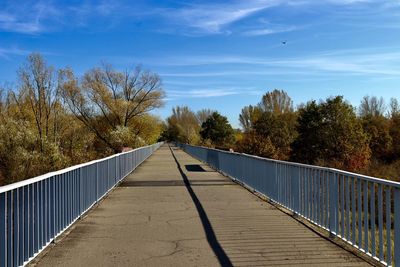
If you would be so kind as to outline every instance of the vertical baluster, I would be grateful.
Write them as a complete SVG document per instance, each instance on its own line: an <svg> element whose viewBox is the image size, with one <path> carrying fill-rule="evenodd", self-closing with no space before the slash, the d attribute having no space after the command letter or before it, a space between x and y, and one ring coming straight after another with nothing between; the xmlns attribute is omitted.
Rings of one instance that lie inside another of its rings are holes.
<svg viewBox="0 0 400 267"><path fill-rule="evenodd" d="M361 191L362 185L362 181L361 179L357 179L357 209L358 213L357 217L358 221L358 246L361 250L362 246L362 189Z"/></svg>
<svg viewBox="0 0 400 267"><path fill-rule="evenodd" d="M392 261L391 234L391 187L387 185L386 190L386 236L387 253L386 262L389 264L387 265L391 265Z"/></svg>
<svg viewBox="0 0 400 267"><path fill-rule="evenodd" d="M375 183L371 183L370 202L370 212L371 238L371 253L374 258L376 255L376 251L375 226Z"/></svg>
<svg viewBox="0 0 400 267"><path fill-rule="evenodd" d="M364 186L363 190L364 196L364 207L363 211L364 219L364 249L367 254L369 251L369 231L368 208L368 196L369 190L368 181L364 181Z"/></svg>
<svg viewBox="0 0 400 267"><path fill-rule="evenodd" d="M330 172L330 178L329 197L330 195L329 204L329 208L330 224L329 222L330 231L335 234L338 234L338 207L339 191L338 178L336 173L332 172Z"/></svg>
<svg viewBox="0 0 400 267"><path fill-rule="evenodd" d="M394 188L394 261L396 266L400 265L400 189L398 188Z"/></svg>
<svg viewBox="0 0 400 267"><path fill-rule="evenodd" d="M12 224L13 226L13 190L7 192L7 241L7 266L13 266L13 239Z"/></svg>
<svg viewBox="0 0 400 267"><path fill-rule="evenodd" d="M13 244L12 248L13 252L12 254L13 260L13 265L11 266L18 266L19 264L19 257L18 253L19 245L19 188L12 190L14 191L13 196L13 221L12 225L13 229L12 228L13 234Z"/></svg>
<svg viewBox="0 0 400 267"><path fill-rule="evenodd" d="M29 191L30 186L29 185L25 185L27 186L24 186L24 219L23 223L24 225L24 249L23 247L24 253L24 257L23 261L27 261L29 258L30 257L29 252L29 227L30 223L29 212L29 206L30 208L29 202L30 198L29 197ZM1 267L1 263L0 265Z"/></svg>
<svg viewBox="0 0 400 267"><path fill-rule="evenodd" d="M345 202L346 206L346 238L349 242L350 238L350 200L350 178L351 177L347 176L345 178L345 186L346 198Z"/></svg>
<svg viewBox="0 0 400 267"><path fill-rule="evenodd" d="M18 220L18 229L19 233L18 238L18 265L23 265L24 261L24 234L25 236L24 229L25 213L24 209L25 205L24 196L25 190L24 192L24 187L19 187L18 189L19 193L18 200L18 213L19 211Z"/></svg>
<svg viewBox="0 0 400 267"><path fill-rule="evenodd" d="M383 186L384 185L380 184L378 186L378 217L379 237L379 258L381 261L384 260L383 245Z"/></svg>
<svg viewBox="0 0 400 267"><path fill-rule="evenodd" d="M351 201L352 209L351 207L352 213L352 242L355 246L356 242L356 196L356 178L352 177L351 182L352 196Z"/></svg>
<svg viewBox="0 0 400 267"><path fill-rule="evenodd" d="M345 236L345 215L344 196L345 187L344 186L344 179L345 179L344 175L340 175L339 177L341 178L339 179L340 185L340 221L341 237L344 238Z"/></svg>
<svg viewBox="0 0 400 267"><path fill-rule="evenodd" d="M0 266L6 266L7 262L7 238L8 240L7 231L7 220L6 222L7 216L7 203L6 192L2 193L0 193Z"/></svg>
<svg viewBox="0 0 400 267"><path fill-rule="evenodd" d="M324 224L323 220L324 212L324 188L323 184L324 180L324 172L325 171L321 170L319 172L319 195L320 193L319 201L320 209L319 214L320 212L319 220L319 224L323 226Z"/></svg>

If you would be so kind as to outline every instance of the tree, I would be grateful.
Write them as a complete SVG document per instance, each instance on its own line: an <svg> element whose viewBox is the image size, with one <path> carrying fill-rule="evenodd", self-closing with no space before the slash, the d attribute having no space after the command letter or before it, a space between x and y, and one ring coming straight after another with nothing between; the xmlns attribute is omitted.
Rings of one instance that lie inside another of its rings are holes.
<svg viewBox="0 0 400 267"><path fill-rule="evenodd" d="M390 136L389 127L390 129L389 121L384 115L386 109L383 98L378 98L374 96L364 96L361 102L359 109L359 113L362 124L364 131L368 136L369 140L369 145L374 159L384 160L388 159L390 153L392 142L392 137Z"/></svg>
<svg viewBox="0 0 400 267"><path fill-rule="evenodd" d="M387 160L390 155L392 147L392 138L390 134L390 121L385 117L381 115L376 116L371 116L363 117L361 120L364 131L368 136L369 140L369 145L372 153L372 157L376 159L383 160Z"/></svg>
<svg viewBox="0 0 400 267"><path fill-rule="evenodd" d="M201 124L203 123L212 115L215 110L207 109L201 109L203 110L199 110L196 114L197 120L198 118L199 125L203 125Z"/></svg>
<svg viewBox="0 0 400 267"><path fill-rule="evenodd" d="M395 98L391 98L390 103L390 112L389 114L391 118L395 116L400 114L400 107L397 99Z"/></svg>
<svg viewBox="0 0 400 267"><path fill-rule="evenodd" d="M382 97L378 98L375 96L369 97L371 96L364 96L362 100L360 105L359 110L360 117L375 116L383 116L386 110L386 106L385 105L384 100Z"/></svg>
<svg viewBox="0 0 400 267"><path fill-rule="evenodd" d="M111 65L104 64L100 67L91 70L86 73L81 81L76 78L71 70L67 69L62 71L61 80L61 90L63 98L71 112L82 122L102 141L111 149L115 152L119 152L121 148L119 143L112 140L113 136L115 137L115 131L119 132L124 128L130 128L130 125L135 118L163 105L164 92L161 85L161 81L158 75L147 71L142 71L139 66L133 71L120 72L113 69Z"/></svg>
<svg viewBox="0 0 400 267"><path fill-rule="evenodd" d="M271 148L271 152L264 152L264 155L259 154L264 157L266 153L274 156L271 157L278 159L286 160L290 157L291 145L294 141L297 135L296 128L296 114L292 112L290 113L277 114L270 112L264 112L260 117L255 123L253 128L258 138L267 141L267 147Z"/></svg>
<svg viewBox="0 0 400 267"><path fill-rule="evenodd" d="M261 116L262 112L262 111L259 107L250 105L243 108L242 107L241 113L239 116L239 121L244 131L246 132L250 131L253 127L258 118Z"/></svg>
<svg viewBox="0 0 400 267"><path fill-rule="evenodd" d="M57 83L57 76L52 66L48 66L43 57L39 54L33 54L29 55L27 61L23 67L19 70L18 74L20 85L20 94L14 98L19 106L19 110L23 112L24 106L27 102L30 110L33 114L36 126L38 136L37 140L39 144L40 150L43 153L46 140L52 135L55 139L57 128L56 129L57 119L57 110L56 106L59 105L59 93Z"/></svg>
<svg viewBox="0 0 400 267"><path fill-rule="evenodd" d="M190 108L186 106L181 107L177 106L172 109L172 115L167 118L167 127L166 132L162 135L169 141L176 141L191 144L197 144L200 138L199 133L200 127L199 123L198 118L194 112Z"/></svg>
<svg viewBox="0 0 400 267"><path fill-rule="evenodd" d="M276 159L278 157L276 149L269 137L264 138L258 135L255 130L250 130L244 134L242 139L237 142L236 146L236 150L245 153L253 155L257 155L263 157Z"/></svg>
<svg viewBox="0 0 400 267"><path fill-rule="evenodd" d="M296 120L297 116L294 111L292 101L288 94L282 90L275 90L265 94L262 98L261 102L255 107L251 105L243 108L239 118L240 123L245 131L243 138L238 144L237 149L242 152L276 159L287 160L290 156L291 148L291 144L297 136L296 129Z"/></svg>
<svg viewBox="0 0 400 267"><path fill-rule="evenodd" d="M234 140L234 132L226 117L221 115L217 112L213 112L213 113L202 125L200 133L201 137L205 140L210 140L215 146L224 147L228 146L232 144Z"/></svg>
<svg viewBox="0 0 400 267"><path fill-rule="evenodd" d="M285 113L292 112L294 111L293 106L293 101L285 91L275 89L274 91L270 92L268 92L264 95L263 96L261 101L258 106L265 112L271 112L277 114L281 114Z"/></svg>
<svg viewBox="0 0 400 267"><path fill-rule="evenodd" d="M343 100L343 97L339 96L333 98L329 98L324 102L318 104L314 101L309 102L305 107L299 110L298 129L299 136L292 145L293 151L292 158L297 161L310 164L317 164L324 165L351 170L359 170L364 168L368 165L371 154L368 142L368 138L364 131L360 122L357 118L352 106Z"/></svg>

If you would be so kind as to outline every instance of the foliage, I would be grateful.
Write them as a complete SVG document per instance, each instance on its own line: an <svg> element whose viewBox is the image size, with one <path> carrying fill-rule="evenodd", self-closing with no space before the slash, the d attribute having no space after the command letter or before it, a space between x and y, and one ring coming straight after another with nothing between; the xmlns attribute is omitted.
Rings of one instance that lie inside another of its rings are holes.
<svg viewBox="0 0 400 267"><path fill-rule="evenodd" d="M158 138L162 129L162 123L159 118L150 115L149 111L162 105L163 92L161 86L161 82L157 75L149 72L142 71L138 68L132 72L119 72L105 64L101 67L88 72L81 78L75 77L71 69L58 70L48 64L40 54L30 54L18 72L16 87L0 88L0 185L14 182L111 154L126 146L134 147L155 142Z"/></svg>
<svg viewBox="0 0 400 267"><path fill-rule="evenodd" d="M184 143L193 144L198 144L200 140L199 132L200 128L198 118L195 113L186 106L181 107L177 106L172 109L172 115L167 118L167 127L163 134L163 135L167 141L176 141Z"/></svg>
<svg viewBox="0 0 400 267"><path fill-rule="evenodd" d="M203 125L201 124L203 123L212 115L215 110L207 109L202 109L198 111L197 110L196 116L198 120L199 125Z"/></svg>
<svg viewBox="0 0 400 267"><path fill-rule="evenodd" d="M385 112L386 108L385 105L384 100L382 97L378 98L374 96L370 97L371 96L364 96L359 107L359 111L360 117L370 117L383 116Z"/></svg>
<svg viewBox="0 0 400 267"><path fill-rule="evenodd" d="M121 132L121 129L128 127L137 117L163 105L164 92L161 86L161 81L157 74L146 71L142 71L139 66L133 71L120 72L112 68L111 65L103 64L101 67L93 69L85 73L82 79L78 80L74 75L72 71L67 69L62 71L60 88L61 94L69 109L76 117L79 120L114 152L120 152L122 147L120 142L114 142L113 138L116 132ZM135 146L138 140L130 138L130 142L125 141L124 145ZM131 138L135 133L130 133Z"/></svg>
<svg viewBox="0 0 400 267"><path fill-rule="evenodd" d="M280 114L292 112L294 111L293 106L293 101L285 91L276 89L271 92L267 92L266 94L262 96L262 99L258 106L262 111L276 114Z"/></svg>
<svg viewBox="0 0 400 267"><path fill-rule="evenodd" d="M293 151L292 158L297 161L312 164L317 164L330 166L350 170L359 170L368 166L369 161L371 154L368 141L368 137L365 133L360 122L357 118L352 106L343 100L343 97L339 96L333 98L329 98L324 102L318 104L314 101L309 102L305 107L299 110L298 129L299 136L293 144Z"/></svg>
<svg viewBox="0 0 400 267"><path fill-rule="evenodd" d="M245 153L284 160L286 160L290 157L291 147L291 143L296 139L296 114L293 110L292 100L285 91L274 90L265 94L262 98L261 102L256 106L247 106L242 109L239 120L244 130L243 138L237 145L237 150Z"/></svg>
<svg viewBox="0 0 400 267"><path fill-rule="evenodd" d="M246 132L250 131L253 127L255 123L261 115L262 114L262 110L258 106L254 106L250 105L243 108L242 107L241 113L239 116L239 121L244 131Z"/></svg>
<svg viewBox="0 0 400 267"><path fill-rule="evenodd" d="M213 145L220 147L224 147L228 146L232 144L234 140L234 132L226 117L221 115L217 112L213 112L211 116L202 124L200 134L203 140L210 140Z"/></svg>

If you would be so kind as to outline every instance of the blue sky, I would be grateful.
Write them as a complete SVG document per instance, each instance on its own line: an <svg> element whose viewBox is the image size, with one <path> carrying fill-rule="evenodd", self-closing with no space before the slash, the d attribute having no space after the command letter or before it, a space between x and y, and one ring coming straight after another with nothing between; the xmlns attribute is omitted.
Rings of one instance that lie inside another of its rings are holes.
<svg viewBox="0 0 400 267"><path fill-rule="evenodd" d="M253 0L231 1L167 1L145 0L125 1L121 0L105 1L46 1L0 0L0 84L15 82L17 70L30 52L40 52L56 67L72 67L79 75L103 61L111 62L116 68L125 69L141 64L147 69L157 72L162 78L167 97L165 107L155 112L163 118L168 116L172 107L178 105L187 105L196 110L203 108L216 109L228 117L234 126L238 127L238 116L243 106L257 103L264 92L277 88L286 90L297 104L312 99L318 100L335 95L342 95L356 106L364 95L383 96L387 101L392 97L400 98L400 0L394 0Z"/></svg>

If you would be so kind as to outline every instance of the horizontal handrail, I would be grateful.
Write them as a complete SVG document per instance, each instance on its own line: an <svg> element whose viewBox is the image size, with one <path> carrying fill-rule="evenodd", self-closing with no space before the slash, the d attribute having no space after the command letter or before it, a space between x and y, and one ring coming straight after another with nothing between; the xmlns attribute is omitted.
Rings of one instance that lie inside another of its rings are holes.
<svg viewBox="0 0 400 267"><path fill-rule="evenodd" d="M388 266L396 264L400 267L400 183L336 169L271 159L245 154L183 144L177 144L188 153L209 165L222 173L262 194L272 201L284 207L354 246L362 252Z"/></svg>
<svg viewBox="0 0 400 267"><path fill-rule="evenodd" d="M21 181L10 184L4 186L0 186L0 193L1 193L12 190L16 188L37 182L46 179L55 175L58 175L93 164L115 158L122 155L131 153L137 150L138 150L150 147L155 145L147 145L149 146L139 147L141 148L136 148L132 150L111 155L107 157L99 159L94 160L87 162L75 165L59 170L51 172Z"/></svg>
<svg viewBox="0 0 400 267"><path fill-rule="evenodd" d="M12 184L0 187L0 266L22 266L28 263L71 225L100 200L105 196L122 180L163 144L158 143L117 154L101 159L88 162Z"/></svg>

